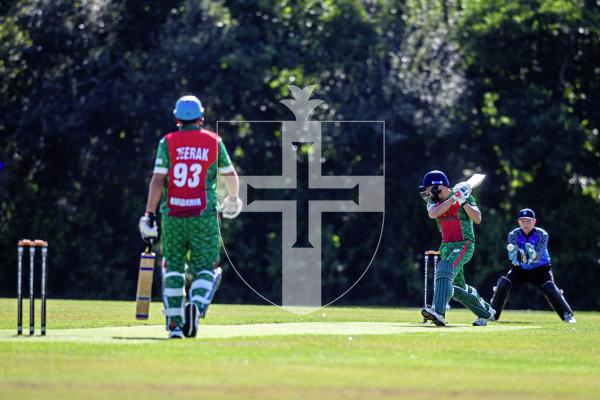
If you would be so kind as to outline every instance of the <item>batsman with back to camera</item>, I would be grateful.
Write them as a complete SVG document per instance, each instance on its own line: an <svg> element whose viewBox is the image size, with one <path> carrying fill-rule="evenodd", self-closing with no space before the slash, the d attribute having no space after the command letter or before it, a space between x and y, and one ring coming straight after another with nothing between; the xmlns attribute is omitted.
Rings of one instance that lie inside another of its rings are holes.
<svg viewBox="0 0 600 400"><path fill-rule="evenodd" d="M421 195L427 202L427 211L430 218L435 220L438 228L442 235L442 243L439 248L440 258L434 273L434 284L433 305L425 307L422 311L423 317L438 326L446 326L445 314L446 308L451 298L459 302L474 313L478 317L473 323L474 326L486 326L488 321L494 314L492 307L482 299L474 288L466 284L464 276L464 265L472 258L475 247L475 238L473 223L479 224L482 218L474 197L471 194L471 187L465 182L460 182L450 189L448 177L441 171L433 170L426 174L420 187Z"/></svg>
<svg viewBox="0 0 600 400"><path fill-rule="evenodd" d="M572 310L560 290L555 283L551 268L551 258L547 248L549 236L546 231L535 226L537 221L533 210L528 207L519 211L517 219L519 226L508 233L508 243L507 247L508 257L512 265L507 274L500 277L494 290L494 294L491 303L495 311L494 319L498 320L507 301L513 284L519 284L525 282L533 284L541 289L548 302L565 323L576 323Z"/></svg>
<svg viewBox="0 0 600 400"><path fill-rule="evenodd" d="M166 269L163 278L163 300L169 338L184 338L184 329L196 332L199 321L199 316L203 316L220 282L220 268L216 268L220 253L219 206L216 187L218 174L224 175L228 195L223 202L223 215L232 219L241 212L242 202L238 197L239 181L223 141L216 133L202 128L204 120L204 108L196 96L182 96L176 103L174 114L178 130L163 137L159 143L152 177L150 182L146 210L139 223L139 227L143 240L156 239L158 235L155 213L160 201L162 233L161 241ZM186 267L194 278L190 287L190 304L185 305Z"/></svg>

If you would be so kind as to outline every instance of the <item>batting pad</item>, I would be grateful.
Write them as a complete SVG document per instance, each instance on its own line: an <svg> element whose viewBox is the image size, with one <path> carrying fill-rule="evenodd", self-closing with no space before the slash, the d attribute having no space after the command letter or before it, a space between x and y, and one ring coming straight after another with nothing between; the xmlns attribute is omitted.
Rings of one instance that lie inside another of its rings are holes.
<svg viewBox="0 0 600 400"><path fill-rule="evenodd" d="M450 261L445 260L438 263L435 273L435 284L433 300L433 305L436 312L442 315L445 315L446 307L453 295L453 283L454 274L453 267Z"/></svg>
<svg viewBox="0 0 600 400"><path fill-rule="evenodd" d="M484 301L473 287L466 285L466 290L458 286L454 286L454 296L453 298L462 304L471 311L478 317L488 319L491 317L490 309L490 305Z"/></svg>

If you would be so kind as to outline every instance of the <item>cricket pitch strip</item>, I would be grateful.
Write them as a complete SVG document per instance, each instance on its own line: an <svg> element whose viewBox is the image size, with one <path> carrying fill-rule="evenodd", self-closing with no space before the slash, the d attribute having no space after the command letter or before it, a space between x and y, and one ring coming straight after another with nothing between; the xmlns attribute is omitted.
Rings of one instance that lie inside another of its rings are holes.
<svg viewBox="0 0 600 400"><path fill-rule="evenodd" d="M332 335L347 336L351 340L352 336L369 335L390 335L419 333L424 334L486 333L541 328L540 326L491 325L484 327L475 327L463 324L451 324L443 328L436 327L432 324L414 323L358 322L302 322L300 323L275 323L236 325L200 325L197 338L185 340L220 339L243 337L251 337L293 335ZM42 341L72 341L125 343L167 340L164 325L146 325L144 326L95 328L81 329L50 329L45 337L38 336L32 337L25 336L17 337L14 330L0 329L0 341L30 341L34 343Z"/></svg>

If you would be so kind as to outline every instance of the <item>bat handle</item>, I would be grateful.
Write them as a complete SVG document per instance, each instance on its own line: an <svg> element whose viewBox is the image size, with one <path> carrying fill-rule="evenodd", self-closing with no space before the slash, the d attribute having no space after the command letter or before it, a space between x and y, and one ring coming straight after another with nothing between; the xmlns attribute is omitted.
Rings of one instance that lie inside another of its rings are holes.
<svg viewBox="0 0 600 400"><path fill-rule="evenodd" d="M150 253L152 252L152 248L154 239L153 238L149 238L145 240L146 244L146 248L145 251L146 253Z"/></svg>

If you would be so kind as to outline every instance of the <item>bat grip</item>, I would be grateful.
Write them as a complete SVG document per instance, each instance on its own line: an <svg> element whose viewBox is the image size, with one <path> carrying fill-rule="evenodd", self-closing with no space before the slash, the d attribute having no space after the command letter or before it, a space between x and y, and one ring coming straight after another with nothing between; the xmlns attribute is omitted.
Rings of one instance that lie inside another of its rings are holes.
<svg viewBox="0 0 600 400"><path fill-rule="evenodd" d="M145 254L146 253L151 253L152 251L153 242L153 238L149 238L145 240L146 244Z"/></svg>

